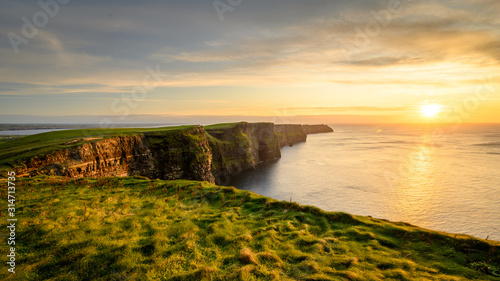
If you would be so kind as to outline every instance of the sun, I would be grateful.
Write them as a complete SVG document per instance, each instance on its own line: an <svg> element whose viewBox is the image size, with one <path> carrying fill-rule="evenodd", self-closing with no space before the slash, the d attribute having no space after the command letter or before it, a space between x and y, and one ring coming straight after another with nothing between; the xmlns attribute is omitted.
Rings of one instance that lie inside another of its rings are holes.
<svg viewBox="0 0 500 281"><path fill-rule="evenodd" d="M421 105L420 110L423 116L430 117L434 117L439 113L440 113L442 109L440 105L435 103L431 104Z"/></svg>

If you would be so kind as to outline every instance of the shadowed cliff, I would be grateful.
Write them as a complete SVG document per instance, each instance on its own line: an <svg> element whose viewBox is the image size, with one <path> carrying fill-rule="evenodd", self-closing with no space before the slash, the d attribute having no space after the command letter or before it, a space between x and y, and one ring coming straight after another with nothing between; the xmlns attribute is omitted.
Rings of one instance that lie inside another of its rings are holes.
<svg viewBox="0 0 500 281"><path fill-rule="evenodd" d="M16 173L20 176L32 176L40 174L55 175L71 177L93 177L139 175L151 178L168 179L186 178L213 181L210 168L211 162L210 148L202 125L190 128L170 131L146 132L141 134L113 136L105 138L92 139L74 147L54 151L47 154L36 155L16 168Z"/></svg>
<svg viewBox="0 0 500 281"><path fill-rule="evenodd" d="M235 173L254 168L261 162L281 158L280 147L306 141L307 135L303 125L276 125L272 123L253 123L241 122L208 126L189 126L173 128L113 130L75 130L37 135L19 139L0 146L0 156L6 159L1 163L2 169L14 169L19 176L33 176L41 174L74 177L128 176L137 175L161 179L187 179L214 182L216 178Z"/></svg>

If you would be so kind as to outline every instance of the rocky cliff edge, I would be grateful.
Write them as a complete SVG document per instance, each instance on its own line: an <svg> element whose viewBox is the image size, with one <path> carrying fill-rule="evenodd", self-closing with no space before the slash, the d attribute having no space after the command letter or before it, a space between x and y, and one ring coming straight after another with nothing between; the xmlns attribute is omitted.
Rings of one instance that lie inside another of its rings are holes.
<svg viewBox="0 0 500 281"><path fill-rule="evenodd" d="M299 125L295 124L281 125L276 125L272 123L253 123L241 122L218 127L214 126L195 126L182 129L167 131L153 131L127 135L109 136L105 138L91 138L77 146L35 156L14 167L18 176L31 176L40 174L65 176L74 178L83 177L123 176L136 175L167 180L176 179L190 179L221 183L226 176L237 174L242 171L255 168L261 162L281 158L280 147L306 141L308 133L330 132L334 130L325 125Z"/></svg>

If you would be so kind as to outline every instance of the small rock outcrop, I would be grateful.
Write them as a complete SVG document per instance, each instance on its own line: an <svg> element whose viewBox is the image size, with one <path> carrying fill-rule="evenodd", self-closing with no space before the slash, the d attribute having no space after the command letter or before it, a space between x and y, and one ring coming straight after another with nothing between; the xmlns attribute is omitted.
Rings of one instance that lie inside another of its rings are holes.
<svg viewBox="0 0 500 281"><path fill-rule="evenodd" d="M326 133L330 132L334 132L334 130L327 125L323 124L318 124L316 125L302 125L302 127L305 133L307 134Z"/></svg>

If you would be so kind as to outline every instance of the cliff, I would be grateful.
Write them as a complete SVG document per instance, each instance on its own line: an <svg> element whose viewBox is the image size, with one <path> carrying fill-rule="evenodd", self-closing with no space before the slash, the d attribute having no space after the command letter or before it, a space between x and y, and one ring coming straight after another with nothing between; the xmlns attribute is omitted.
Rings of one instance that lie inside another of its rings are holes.
<svg viewBox="0 0 500 281"><path fill-rule="evenodd" d="M16 173L20 176L43 174L73 177L93 177L139 175L151 178L168 179L176 179L185 178L203 180L213 182L213 177L211 173L211 156L210 149L203 127L199 126L188 129L162 132L155 132L133 135L117 136L85 143L77 147L52 152L45 155L36 156L27 161L20 167L16 169Z"/></svg>
<svg viewBox="0 0 500 281"><path fill-rule="evenodd" d="M228 175L234 175L246 170L255 168L257 164L263 161L276 159L281 157L280 146L275 131L275 125L272 123L252 123L242 122L228 128L206 128L210 146L212 150L212 172L219 182L223 181L226 182Z"/></svg>
<svg viewBox="0 0 500 281"><path fill-rule="evenodd" d="M302 125L298 124L288 124L284 125L275 125L275 131L281 148L288 145L291 146L296 143L305 142L307 138L307 133L303 129Z"/></svg>
<svg viewBox="0 0 500 281"><path fill-rule="evenodd" d="M302 127L303 129L306 134L310 134L323 133L334 132L334 130L327 125L323 124L319 124L317 125L302 125Z"/></svg>
<svg viewBox="0 0 500 281"><path fill-rule="evenodd" d="M19 165L12 165L19 176L32 176L40 174L65 176L78 178L83 177L128 176L137 175L160 179L187 179L214 182L225 184L229 182L229 176L238 174L242 171L255 168L261 162L281 158L280 147L306 141L308 132L334 131L325 125L306 126L298 124L276 125L272 123L242 123L222 124L204 127L200 126L141 130L118 134L123 131L109 131L115 135L88 137L88 132L66 131L63 136L85 133L87 138L71 138L61 145L59 138L63 133L48 134L23 143L37 144L39 150L32 150L33 146L26 146L24 150L25 160L21 160ZM12 147L0 148L0 156L13 156ZM50 142L40 144L44 138ZM23 151L22 146L16 150Z"/></svg>
<svg viewBox="0 0 500 281"><path fill-rule="evenodd" d="M261 162L281 158L280 148L286 146L291 146L297 143L306 141L307 135L302 125L298 124L290 124L276 125L272 123L252 123L243 122L230 125L224 124L221 126L210 126L206 127L207 134L212 152L212 171L217 183L224 184L229 184L230 180L230 176L234 176L243 171L255 168ZM327 125L320 126L307 127L309 131L313 131L318 133L321 131L333 131Z"/></svg>

